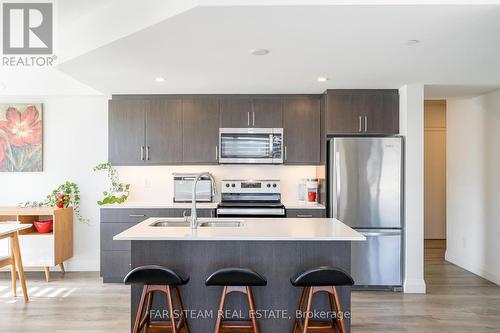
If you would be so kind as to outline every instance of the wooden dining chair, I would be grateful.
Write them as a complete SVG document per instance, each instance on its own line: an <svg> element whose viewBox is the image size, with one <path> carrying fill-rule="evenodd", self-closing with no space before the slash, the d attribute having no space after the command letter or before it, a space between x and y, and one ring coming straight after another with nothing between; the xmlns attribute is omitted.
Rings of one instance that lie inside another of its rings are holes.
<svg viewBox="0 0 500 333"><path fill-rule="evenodd" d="M17 297L17 283L16 270L17 270L21 284L24 298L25 302L30 301L28 296L24 271L22 264L21 254L19 244L19 240L17 231L3 235L0 235L0 239L9 239L10 247L10 252L9 256L0 256L0 268L8 266L11 266L11 280L13 295Z"/></svg>

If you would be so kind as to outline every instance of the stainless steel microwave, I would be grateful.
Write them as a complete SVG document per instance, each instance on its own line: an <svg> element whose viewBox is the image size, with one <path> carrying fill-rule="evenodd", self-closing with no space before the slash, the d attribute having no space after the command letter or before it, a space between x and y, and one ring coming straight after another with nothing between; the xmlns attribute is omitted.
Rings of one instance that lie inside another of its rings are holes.
<svg viewBox="0 0 500 333"><path fill-rule="evenodd" d="M219 143L219 162L222 164L283 164L283 128L220 128Z"/></svg>

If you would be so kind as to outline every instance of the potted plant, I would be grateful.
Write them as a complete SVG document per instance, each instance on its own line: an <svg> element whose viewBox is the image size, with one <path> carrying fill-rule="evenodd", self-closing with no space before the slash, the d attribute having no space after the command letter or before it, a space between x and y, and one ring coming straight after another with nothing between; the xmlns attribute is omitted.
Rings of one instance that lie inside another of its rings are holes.
<svg viewBox="0 0 500 333"><path fill-rule="evenodd" d="M97 201L98 205L113 204L121 204L125 202L128 198L130 189L130 184L120 183L117 170L108 162L96 165L93 169L95 171L107 171L107 176L110 182L110 187L108 191L103 192L104 197L101 201Z"/></svg>
<svg viewBox="0 0 500 333"><path fill-rule="evenodd" d="M80 210L80 193L79 188L77 184L72 182L66 181L46 196L45 200L41 201L29 201L21 203L20 204L21 207L53 207L64 208L72 206L75 214L78 220L83 223L88 224L89 220L83 217Z"/></svg>

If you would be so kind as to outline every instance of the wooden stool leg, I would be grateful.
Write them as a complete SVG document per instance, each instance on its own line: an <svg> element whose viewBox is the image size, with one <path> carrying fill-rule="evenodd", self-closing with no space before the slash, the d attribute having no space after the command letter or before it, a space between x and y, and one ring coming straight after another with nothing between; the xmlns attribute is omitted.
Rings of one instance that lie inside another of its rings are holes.
<svg viewBox="0 0 500 333"><path fill-rule="evenodd" d="M167 302L169 309L170 318L172 327L172 333L178 333L175 320L175 315L172 297L171 288L171 287L167 285L166 288L167 298Z"/></svg>
<svg viewBox="0 0 500 333"><path fill-rule="evenodd" d="M141 330L146 324L146 328L145 332L147 332L147 328L149 324L150 318L150 312L152 307L153 299L154 292L151 291L147 293L145 304L146 302L146 307L143 315L139 325L139 330Z"/></svg>
<svg viewBox="0 0 500 333"><path fill-rule="evenodd" d="M180 292L178 287L174 287L175 290L178 302L182 315L180 325L180 327L185 327L187 333L190 333L189 325L188 324L188 320L187 320L184 306Z"/></svg>
<svg viewBox="0 0 500 333"><path fill-rule="evenodd" d="M305 315L306 315L304 322L303 333L307 333L309 324L309 317L311 310L312 303L312 299L314 292L314 287L310 287L312 288L308 288L308 296L307 300L306 311Z"/></svg>
<svg viewBox="0 0 500 333"><path fill-rule="evenodd" d="M17 295L17 286L16 267L16 263L15 259L14 252L13 242L10 242L11 250L11 280L13 296L16 297Z"/></svg>
<svg viewBox="0 0 500 333"><path fill-rule="evenodd" d="M338 321L340 328L341 333L345 333L347 332L344 320L344 315L342 312L340 304L340 301L337 290L334 286L333 288L333 297L338 317L339 315Z"/></svg>
<svg viewBox="0 0 500 333"><path fill-rule="evenodd" d="M142 317L146 295L147 295L148 287L145 285L143 288L142 294L140 300L136 315L136 317L133 329L133 333L139 333L141 328L140 325Z"/></svg>
<svg viewBox="0 0 500 333"><path fill-rule="evenodd" d="M24 299L26 303L30 301L29 300L26 284L26 281L24 273L23 265L21 255L19 244L19 240L16 232L12 238L13 246L13 253L17 267L20 281L21 283Z"/></svg>
<svg viewBox="0 0 500 333"><path fill-rule="evenodd" d="M65 274L65 270L64 263L60 263L59 266L62 273Z"/></svg>
<svg viewBox="0 0 500 333"><path fill-rule="evenodd" d="M298 311L302 311L304 304L307 288L308 287L303 287L302 290L301 294L297 308ZM298 319L296 315L294 322L294 324L292 332L295 333L296 333L299 328L299 317Z"/></svg>
<svg viewBox="0 0 500 333"><path fill-rule="evenodd" d="M227 289L226 285L223 289L220 302L219 309L218 308L216 323L214 332L217 333L219 333L221 328L222 319L222 315L224 310L225 298L227 293Z"/></svg>
<svg viewBox="0 0 500 333"><path fill-rule="evenodd" d="M259 329L257 321L255 317L256 313L255 302L254 304L253 294L251 288L247 286L246 288L247 294L247 298L248 300L251 319L253 332L255 333L259 333Z"/></svg>
<svg viewBox="0 0 500 333"><path fill-rule="evenodd" d="M50 268L46 266L47 267L44 267L45 276L46 278L46 282L49 282L50 280Z"/></svg>

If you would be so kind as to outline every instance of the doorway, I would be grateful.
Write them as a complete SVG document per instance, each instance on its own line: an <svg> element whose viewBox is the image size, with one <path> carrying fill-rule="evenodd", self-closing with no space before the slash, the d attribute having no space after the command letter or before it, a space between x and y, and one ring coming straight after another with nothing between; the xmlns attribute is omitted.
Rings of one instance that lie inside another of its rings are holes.
<svg viewBox="0 0 500 333"><path fill-rule="evenodd" d="M446 239L446 108L446 100L426 100L424 103L424 238L427 240L442 240Z"/></svg>

